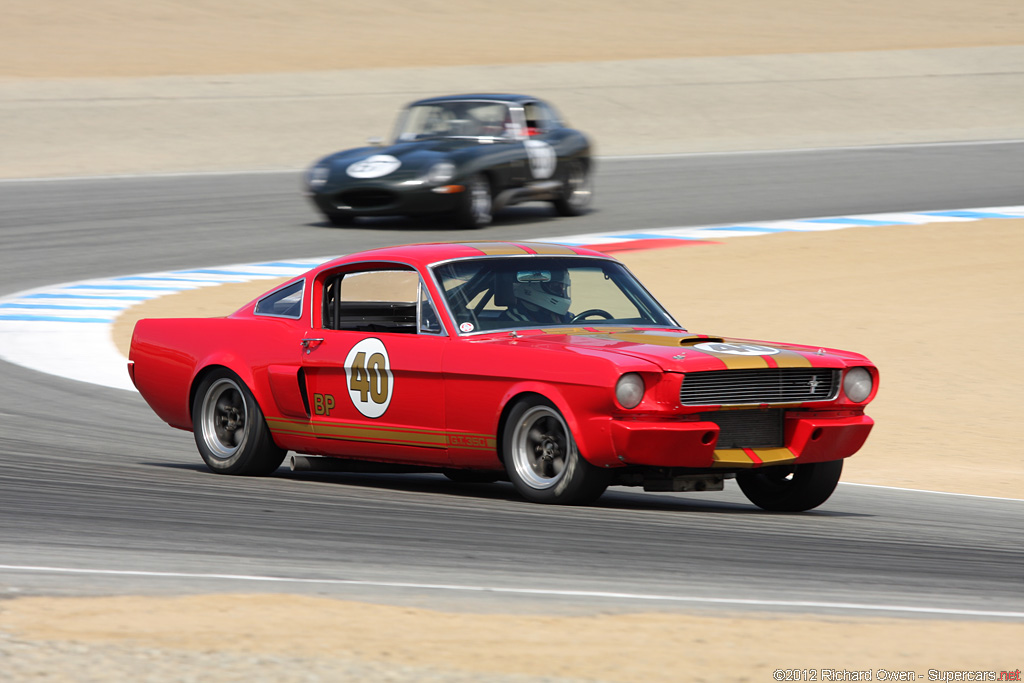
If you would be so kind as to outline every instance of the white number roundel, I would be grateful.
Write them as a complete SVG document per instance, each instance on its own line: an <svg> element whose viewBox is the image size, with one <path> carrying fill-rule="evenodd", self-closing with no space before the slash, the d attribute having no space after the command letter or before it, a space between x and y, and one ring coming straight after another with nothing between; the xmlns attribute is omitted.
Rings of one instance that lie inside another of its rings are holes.
<svg viewBox="0 0 1024 683"><path fill-rule="evenodd" d="M551 177L554 173L557 161L557 157L553 148L548 144L542 141L533 139L524 141L524 143L529 160L531 172L535 179L546 179Z"/></svg>
<svg viewBox="0 0 1024 683"><path fill-rule="evenodd" d="M390 361L386 347L378 338L366 338L355 344L346 357L344 364L349 395L356 409L366 417L377 418L384 414L388 407L393 394L394 379L390 367Z"/></svg>
<svg viewBox="0 0 1024 683"><path fill-rule="evenodd" d="M356 178L378 178L389 174L397 170L401 165L401 161L393 156L381 154L371 156L348 166L346 171L349 176Z"/></svg>
<svg viewBox="0 0 1024 683"><path fill-rule="evenodd" d="M723 354L749 356L760 356L777 354L781 351L775 348L751 343L736 343L706 342L704 343L695 344L693 348L701 351L719 354Z"/></svg>

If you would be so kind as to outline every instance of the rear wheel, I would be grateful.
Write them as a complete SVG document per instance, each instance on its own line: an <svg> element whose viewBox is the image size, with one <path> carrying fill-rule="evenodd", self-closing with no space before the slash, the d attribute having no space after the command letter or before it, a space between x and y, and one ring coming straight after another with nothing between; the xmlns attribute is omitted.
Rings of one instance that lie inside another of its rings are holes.
<svg viewBox="0 0 1024 683"><path fill-rule="evenodd" d="M199 452L209 468L216 473L259 476L273 473L280 465L287 453L273 442L261 410L251 392L236 374L226 369L213 371L203 379L196 393L192 410L194 436Z"/></svg>
<svg viewBox="0 0 1024 683"><path fill-rule="evenodd" d="M586 461L579 453L571 433L561 413L548 401L537 397L520 401L510 413L503 432L503 451L505 467L511 481L521 495L532 502L569 505L588 504L596 500L607 488L609 481L607 473Z"/></svg>
<svg viewBox="0 0 1024 683"><path fill-rule="evenodd" d="M842 459L827 462L790 466L773 466L744 472L737 475L737 483L744 494L751 502L765 510L794 512L810 510L824 503L831 495L839 482L843 464Z"/></svg>
<svg viewBox="0 0 1024 683"><path fill-rule="evenodd" d="M471 176L465 184L465 191L461 196L462 204L456 212L455 219L459 227L474 229L484 227L492 222L493 201L491 184L486 176L478 173Z"/></svg>
<svg viewBox="0 0 1024 683"><path fill-rule="evenodd" d="M582 161L575 160L568 162L562 177L562 186L560 195L553 203L557 212L563 216L576 216L585 212L591 203L593 196L593 184L588 168Z"/></svg>

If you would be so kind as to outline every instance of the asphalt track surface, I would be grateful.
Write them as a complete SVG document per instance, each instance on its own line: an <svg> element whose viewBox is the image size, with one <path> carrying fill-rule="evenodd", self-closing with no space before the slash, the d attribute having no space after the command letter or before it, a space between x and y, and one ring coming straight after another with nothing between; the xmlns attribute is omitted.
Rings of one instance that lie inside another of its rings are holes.
<svg viewBox="0 0 1024 683"><path fill-rule="evenodd" d="M0 362L0 594L100 595L126 593L291 592L476 610L743 609L940 617L1024 617L1024 502L843 485L823 507L806 514L767 514L749 505L735 487L709 494L660 494L612 489L592 508L545 507L522 502L508 484L460 485L434 475L291 474L259 479L217 476L204 469L190 435L164 426L136 394L70 381ZM0 182L0 295L57 282L157 270L336 254L396 243L467 238L523 239L601 231L882 212L951 209L1020 204L1024 143L999 143L600 160L595 211L581 218L556 220L544 206L515 208L485 231L468 234L427 222L375 221L353 229L330 228L304 203L296 172Z"/></svg>

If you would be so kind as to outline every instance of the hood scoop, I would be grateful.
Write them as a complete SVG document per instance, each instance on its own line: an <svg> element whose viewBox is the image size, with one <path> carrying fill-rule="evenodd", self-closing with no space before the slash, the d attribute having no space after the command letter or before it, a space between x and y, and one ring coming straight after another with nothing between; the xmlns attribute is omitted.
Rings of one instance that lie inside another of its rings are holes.
<svg viewBox="0 0 1024 683"><path fill-rule="evenodd" d="M699 343L724 343L724 339L719 337L702 337L693 335L679 338L678 342L680 346L693 346Z"/></svg>

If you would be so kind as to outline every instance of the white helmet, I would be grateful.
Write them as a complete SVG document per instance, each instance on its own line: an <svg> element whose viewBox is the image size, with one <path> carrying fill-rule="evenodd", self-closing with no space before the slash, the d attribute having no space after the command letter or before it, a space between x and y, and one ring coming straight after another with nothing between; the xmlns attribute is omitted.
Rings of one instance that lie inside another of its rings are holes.
<svg viewBox="0 0 1024 683"><path fill-rule="evenodd" d="M513 296L531 305L545 309L563 317L568 311L571 303L570 294L570 279L567 270L555 270L553 271L539 271L520 273L512 287Z"/></svg>

